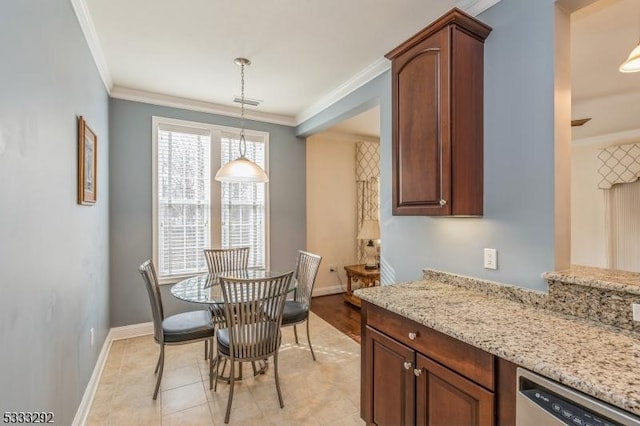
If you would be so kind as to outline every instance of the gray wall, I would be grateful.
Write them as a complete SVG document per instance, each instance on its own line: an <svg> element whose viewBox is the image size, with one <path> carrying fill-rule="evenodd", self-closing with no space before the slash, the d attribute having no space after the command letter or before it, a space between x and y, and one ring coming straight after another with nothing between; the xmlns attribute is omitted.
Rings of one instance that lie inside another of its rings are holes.
<svg viewBox="0 0 640 426"><path fill-rule="evenodd" d="M385 73L297 127L299 135L312 134L359 111L363 105L379 102L381 109L381 247L383 283L391 283L420 278L422 268L431 268L536 289L546 289L540 274L554 269L554 18L554 1L503 0L478 17L494 29L485 43L484 91L485 95L484 142L485 148L484 216L480 218L439 218L391 216L391 95L390 72ZM484 247L497 248L499 269L495 271L483 269L483 251Z"/></svg>
<svg viewBox="0 0 640 426"><path fill-rule="evenodd" d="M110 176L111 200L110 223L111 279L111 326L120 326L151 321L149 303L142 279L137 271L137 267L152 254L152 115L240 128L240 119L116 99L110 99ZM282 271L293 269L297 250L306 248L306 234L305 144L295 136L295 128L247 120L246 129L270 132L269 144L270 240L271 269ZM171 296L168 285L161 288L166 314L203 307L179 301Z"/></svg>
<svg viewBox="0 0 640 426"><path fill-rule="evenodd" d="M108 231L109 192L108 181L108 98L69 0L24 0L0 2L0 195L0 342L0 411L51 411L55 413L55 424L71 425L108 330L108 284L109 280ZM98 202L90 207L77 205L77 115L83 115L98 137ZM96 332L95 345L90 345L89 330L93 327Z"/></svg>

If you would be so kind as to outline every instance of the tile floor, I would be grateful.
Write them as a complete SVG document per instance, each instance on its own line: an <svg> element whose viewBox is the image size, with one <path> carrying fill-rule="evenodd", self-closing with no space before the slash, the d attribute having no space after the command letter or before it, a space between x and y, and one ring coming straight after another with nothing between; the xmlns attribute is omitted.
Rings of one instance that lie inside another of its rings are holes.
<svg viewBox="0 0 640 426"><path fill-rule="evenodd" d="M311 314L310 324L312 341L317 360L313 361L306 342L305 326L297 327L301 345L295 345L292 328L283 328L283 341L279 355L279 373L285 408L280 409L274 382L272 361L266 374L236 382L230 421L230 425L276 425L347 426L364 424L359 416L360 376L360 345L315 315ZM204 343L167 347L165 354L165 368L157 401L152 400L156 377L153 372L159 351L151 335L113 342L87 421L87 425L217 425L223 425L228 393L228 385L220 381L217 391L209 390L208 363L203 359ZM250 370L250 365L245 364L245 373Z"/></svg>

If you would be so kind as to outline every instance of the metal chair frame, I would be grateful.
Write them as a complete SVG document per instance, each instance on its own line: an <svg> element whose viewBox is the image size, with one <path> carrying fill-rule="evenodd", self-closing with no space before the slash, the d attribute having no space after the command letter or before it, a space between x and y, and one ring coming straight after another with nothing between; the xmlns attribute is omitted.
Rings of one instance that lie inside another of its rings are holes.
<svg viewBox="0 0 640 426"><path fill-rule="evenodd" d="M226 328L218 330L217 340L218 348L215 363L216 367L213 375L210 379L210 385L215 382L214 391L217 391L217 380L221 358L230 359L230 387L224 423L228 423L232 404L235 380L234 370L236 361L240 362L261 361L273 356L275 383L281 409L284 405L280 388L278 373L278 352L281 342L281 323L284 304L293 272L288 273L270 278L253 279L221 278L221 285L224 302L224 308L226 320ZM228 338L228 347L225 345Z"/></svg>
<svg viewBox="0 0 640 426"><path fill-rule="evenodd" d="M307 313L304 319L291 323L283 324L282 327L286 327L293 326L295 340L296 344L299 344L296 325L306 322L306 330L309 347L314 361L316 361L316 357L310 340L309 323L309 314L312 298L312 294L317 274L322 258L321 256L308 252L300 250L297 256L294 278L297 280L298 285L295 290L293 300L306 306Z"/></svg>
<svg viewBox="0 0 640 426"><path fill-rule="evenodd" d="M153 319L154 331L154 339L156 343L160 345L160 352L154 373L158 375L154 392L153 399L156 400L158 394L163 372L165 347L167 345L177 345L188 344L203 341L210 343L209 363L210 377L213 373L213 340L215 336L215 330L213 329L210 337L194 339L187 339L176 342L166 342L163 327L163 322L165 318L164 313L162 300L155 267L151 260L147 260L139 267L139 271L144 279L146 288L150 299Z"/></svg>

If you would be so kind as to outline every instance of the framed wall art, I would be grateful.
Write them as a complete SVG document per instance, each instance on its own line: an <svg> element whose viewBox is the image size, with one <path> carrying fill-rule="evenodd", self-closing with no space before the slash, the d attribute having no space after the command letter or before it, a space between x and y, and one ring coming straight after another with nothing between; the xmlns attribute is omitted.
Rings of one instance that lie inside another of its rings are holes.
<svg viewBox="0 0 640 426"><path fill-rule="evenodd" d="M89 127L81 115L78 119L78 204L85 205L92 205L96 203L97 197L97 145L98 141L96 135Z"/></svg>

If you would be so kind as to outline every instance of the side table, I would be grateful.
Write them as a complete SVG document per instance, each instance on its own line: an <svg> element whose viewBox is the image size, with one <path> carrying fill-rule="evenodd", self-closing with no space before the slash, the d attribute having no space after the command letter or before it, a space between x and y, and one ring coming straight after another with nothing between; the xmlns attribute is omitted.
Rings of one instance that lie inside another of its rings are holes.
<svg viewBox="0 0 640 426"><path fill-rule="evenodd" d="M352 280L359 281L365 286L368 287L375 286L377 281L379 284L380 274L379 269L366 270L364 264L360 264L356 265L350 265L344 267L347 277L347 289L344 297L347 302L359 307L361 306L361 300L357 296L353 295L352 288Z"/></svg>

